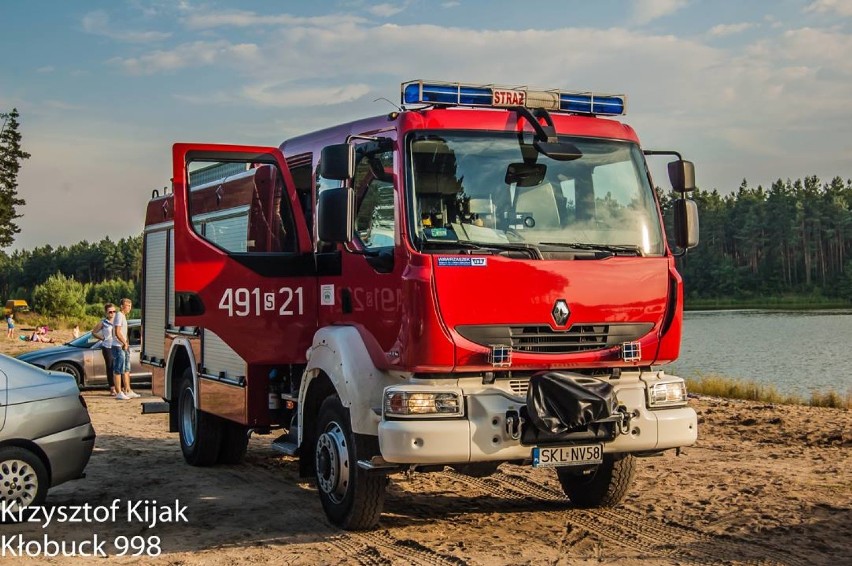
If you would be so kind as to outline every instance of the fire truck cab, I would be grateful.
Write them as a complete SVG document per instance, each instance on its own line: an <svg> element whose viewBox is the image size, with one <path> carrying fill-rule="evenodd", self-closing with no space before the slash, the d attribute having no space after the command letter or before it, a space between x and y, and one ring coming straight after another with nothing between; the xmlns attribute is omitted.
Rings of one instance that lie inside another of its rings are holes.
<svg viewBox="0 0 852 566"><path fill-rule="evenodd" d="M694 187L694 169L675 152L644 152L633 129L611 117L624 114L626 96L427 81L412 81L401 85L401 110L286 140L280 147L178 144L173 147L173 191L151 199L146 215L143 279L143 362L152 368L154 392L169 403L170 423L188 463L199 466L241 461L251 433L281 432L274 446L299 458L301 474L315 477L323 508L332 522L346 529L372 528L379 520L389 475L400 470L438 470L450 465L462 472L489 473L503 463L554 468L568 499L577 506L616 505L627 492L638 458L689 445L697 439L696 413L688 406L684 381L658 368L676 359L680 350L683 289L674 259L698 242L697 210L686 194ZM645 156L661 153L677 156L668 169L674 191L674 242L668 242Z"/></svg>

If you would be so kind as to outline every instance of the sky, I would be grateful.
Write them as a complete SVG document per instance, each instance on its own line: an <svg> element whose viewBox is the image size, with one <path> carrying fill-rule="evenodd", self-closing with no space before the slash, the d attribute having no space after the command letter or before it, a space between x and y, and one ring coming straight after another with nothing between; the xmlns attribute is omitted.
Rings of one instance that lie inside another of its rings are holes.
<svg viewBox="0 0 852 566"><path fill-rule="evenodd" d="M145 207L153 190L169 185L173 142L214 142L276 146L289 137L343 122L394 110L402 81L425 79L627 94L626 122L636 130L645 149L675 149L695 163L697 185L703 190L735 191L745 178L751 187L817 174L825 183L835 177L852 178L852 0L387 0L238 1L212 0L3 0L0 4L0 112L19 109L24 150L32 154L20 170L18 195L26 201L13 250L135 236L142 232ZM653 166L655 185L669 187L662 168Z"/></svg>

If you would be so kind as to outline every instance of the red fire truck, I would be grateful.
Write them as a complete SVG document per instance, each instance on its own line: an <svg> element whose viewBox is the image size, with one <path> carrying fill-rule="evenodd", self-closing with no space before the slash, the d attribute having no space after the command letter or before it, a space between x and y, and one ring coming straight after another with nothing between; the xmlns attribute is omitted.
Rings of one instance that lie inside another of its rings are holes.
<svg viewBox="0 0 852 566"><path fill-rule="evenodd" d="M277 432L276 448L298 457L301 474L314 477L328 519L346 529L372 528L380 519L388 477L399 470L434 471L449 465L466 474L489 474L501 463L553 467L568 499L576 506L613 506L626 494L638 458L689 445L697 439L697 422L682 379L667 374L659 367L676 359L680 350L683 288L674 258L698 243L696 204L685 196L694 186L694 169L675 152L643 151L632 128L611 117L624 115L626 96L429 81L403 83L400 110L286 140L279 148L179 143L174 146L172 193L154 195L147 208L144 238L143 362L152 368L154 393L168 402L171 431L178 432L184 459L197 466L240 462L250 434ZM645 154L673 154L668 170L674 192L674 242L667 241Z"/></svg>

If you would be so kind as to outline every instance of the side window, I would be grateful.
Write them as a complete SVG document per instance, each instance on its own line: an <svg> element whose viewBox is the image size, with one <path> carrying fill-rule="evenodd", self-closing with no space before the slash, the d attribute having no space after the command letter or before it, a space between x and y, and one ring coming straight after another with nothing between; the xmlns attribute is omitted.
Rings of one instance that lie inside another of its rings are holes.
<svg viewBox="0 0 852 566"><path fill-rule="evenodd" d="M203 162L189 165L190 196L189 208L193 227L197 234L225 251L233 253L252 253L295 252L297 248L293 215L281 175L276 165L244 162L229 162L215 163Z"/></svg>
<svg viewBox="0 0 852 566"><path fill-rule="evenodd" d="M141 326L128 326L128 336L130 345L141 345Z"/></svg>
<svg viewBox="0 0 852 566"><path fill-rule="evenodd" d="M356 167L353 182L356 199L355 232L357 237L366 249L373 250L384 248L394 247L395 221L394 214L395 210L394 201L395 195L393 181L393 149L376 149L373 144L365 144L356 151Z"/></svg>
<svg viewBox="0 0 852 566"><path fill-rule="evenodd" d="M287 160L288 165L294 182L296 191L304 213L308 232L311 233L313 224L312 181L312 172L311 167L312 157L312 153L308 153L298 155Z"/></svg>

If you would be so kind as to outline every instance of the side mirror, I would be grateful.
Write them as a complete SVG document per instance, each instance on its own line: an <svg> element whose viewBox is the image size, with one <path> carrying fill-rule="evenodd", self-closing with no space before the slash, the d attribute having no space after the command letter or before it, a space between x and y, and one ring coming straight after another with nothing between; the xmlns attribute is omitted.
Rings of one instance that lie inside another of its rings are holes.
<svg viewBox="0 0 852 566"><path fill-rule="evenodd" d="M336 144L327 146L322 149L320 163L320 176L326 179L345 181L350 179L354 176L355 166L355 149L353 144L347 143L342 144Z"/></svg>
<svg viewBox="0 0 852 566"><path fill-rule="evenodd" d="M697 246L699 242L699 221L697 204L691 199L680 198L673 201L674 209L674 233L676 246L683 251Z"/></svg>
<svg viewBox="0 0 852 566"><path fill-rule="evenodd" d="M671 184L674 191L682 192L690 191L695 189L695 180L694 165L691 161L679 160L668 163L668 172Z"/></svg>
<svg viewBox="0 0 852 566"><path fill-rule="evenodd" d="M335 243L346 243L352 239L354 228L354 191L347 187L341 187L324 190L318 194L317 220L318 237L320 241Z"/></svg>

